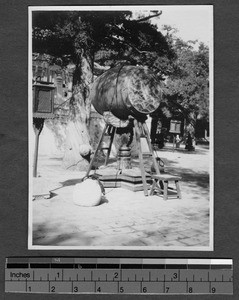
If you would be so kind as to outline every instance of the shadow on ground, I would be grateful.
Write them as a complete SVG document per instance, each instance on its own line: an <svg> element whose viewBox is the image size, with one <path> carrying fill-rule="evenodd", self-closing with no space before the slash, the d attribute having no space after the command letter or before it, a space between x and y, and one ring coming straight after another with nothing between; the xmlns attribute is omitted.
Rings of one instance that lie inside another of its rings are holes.
<svg viewBox="0 0 239 300"><path fill-rule="evenodd" d="M177 153L183 153L193 155L197 154L198 155L206 155L208 153L209 147L208 145L200 145L196 146L194 151L189 151L183 148L173 148L173 145L168 145L163 148L158 150L160 152L172 152L176 154Z"/></svg>
<svg viewBox="0 0 239 300"><path fill-rule="evenodd" d="M200 187L206 189L210 188L209 187L209 176L208 172L196 172L191 169L187 168L182 168L168 167L167 170L167 172L172 173L181 177L182 178L182 182L186 182L189 187Z"/></svg>
<svg viewBox="0 0 239 300"><path fill-rule="evenodd" d="M58 227L52 228L54 227L50 227L45 224L41 224L33 226L35 227L33 233L33 247L34 245L51 246L57 246L61 245L66 244L74 246L75 245L79 246L86 245L90 245L92 241L92 238L87 236L81 232L80 231L76 232L71 232L59 234L59 229ZM49 237L49 233L50 231L51 235Z"/></svg>
<svg viewBox="0 0 239 300"><path fill-rule="evenodd" d="M77 184L82 182L82 178L78 178L80 179L70 179L59 183L63 186L61 187L64 187L73 186Z"/></svg>

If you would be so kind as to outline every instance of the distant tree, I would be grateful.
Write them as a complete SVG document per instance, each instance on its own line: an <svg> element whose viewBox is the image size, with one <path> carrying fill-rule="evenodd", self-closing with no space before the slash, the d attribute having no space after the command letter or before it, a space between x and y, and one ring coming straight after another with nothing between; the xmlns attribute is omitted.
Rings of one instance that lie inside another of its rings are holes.
<svg viewBox="0 0 239 300"><path fill-rule="evenodd" d="M164 88L164 92L166 96L168 108L174 113L176 111L180 111L186 121L186 125L191 125L194 130L195 128L195 124L198 117L207 121L209 120L209 48L201 42L197 50L194 46L197 41L191 41L185 42L174 36L175 30L171 27L165 27L168 31L166 36L169 43L174 49L177 57L172 62L171 74L167 78Z"/></svg>
<svg viewBox="0 0 239 300"><path fill-rule="evenodd" d="M70 63L73 74L73 89L72 98L70 102L70 115L67 126L67 133L66 150L63 162L64 167L85 170L88 165L86 154L89 147L88 123L90 115L89 91L93 78L94 63L96 62L103 65L107 65L111 67L118 63L146 65L153 69L160 78L168 73L167 66L174 53L165 38L150 21L151 18L160 16L161 12L156 11L150 12L148 16L142 16L137 19L131 19L132 13L128 11L64 11L60 12L56 11L39 11L33 13L33 52L50 54L53 58L52 63L57 60L63 67Z"/></svg>

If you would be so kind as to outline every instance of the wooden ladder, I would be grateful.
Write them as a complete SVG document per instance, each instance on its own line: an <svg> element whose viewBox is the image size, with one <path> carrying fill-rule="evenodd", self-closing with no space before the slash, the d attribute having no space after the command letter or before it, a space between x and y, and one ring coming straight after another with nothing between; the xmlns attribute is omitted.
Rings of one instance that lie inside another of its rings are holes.
<svg viewBox="0 0 239 300"><path fill-rule="evenodd" d="M159 166L158 165L150 139L150 135L147 126L145 122L141 122L136 120L134 120L134 132L136 139L136 144L138 149L139 157L139 163L142 176L143 185L144 191L144 195L148 197L148 190L146 178L146 172L144 167L143 154L141 144L141 138L146 138L149 150L150 153L149 153L152 158L154 169L155 167L156 174L160 174Z"/></svg>
<svg viewBox="0 0 239 300"><path fill-rule="evenodd" d="M99 150L107 150L107 151L104 164L106 166L108 162L113 142L116 129L116 128L111 125L106 123L103 129L103 131L99 141L97 147L91 160L87 171L85 177L88 177L91 170L94 162L97 156ZM109 136L110 137L110 141L108 146L106 147L101 147L101 145L105 136Z"/></svg>

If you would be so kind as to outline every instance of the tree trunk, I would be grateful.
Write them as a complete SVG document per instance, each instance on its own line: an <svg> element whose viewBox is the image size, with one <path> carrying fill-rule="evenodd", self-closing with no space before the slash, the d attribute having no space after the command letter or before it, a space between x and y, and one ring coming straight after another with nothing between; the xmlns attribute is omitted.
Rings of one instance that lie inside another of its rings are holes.
<svg viewBox="0 0 239 300"><path fill-rule="evenodd" d="M88 168L91 149L90 144L90 138L88 130L88 127L90 115L90 110L91 104L89 100L89 89L91 82L92 84L93 76L92 69L90 65L88 60L82 55L79 62L76 66L73 76L73 91L72 98L70 104L70 115L66 130L66 147L62 165L66 169L84 171Z"/></svg>

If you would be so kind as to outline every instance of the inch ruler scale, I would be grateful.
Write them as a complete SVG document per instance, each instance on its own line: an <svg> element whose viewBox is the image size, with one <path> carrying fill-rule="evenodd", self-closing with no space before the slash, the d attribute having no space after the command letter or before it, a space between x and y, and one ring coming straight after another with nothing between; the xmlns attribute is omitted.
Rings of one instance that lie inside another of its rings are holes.
<svg viewBox="0 0 239 300"><path fill-rule="evenodd" d="M5 271L5 292L26 293L54 293L75 294L88 293L93 294L98 293L121 294L233 294L233 264L232 259L181 259L147 258L84 258L60 257L56 258L48 257L10 257L6 258Z"/></svg>

